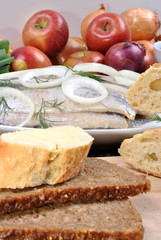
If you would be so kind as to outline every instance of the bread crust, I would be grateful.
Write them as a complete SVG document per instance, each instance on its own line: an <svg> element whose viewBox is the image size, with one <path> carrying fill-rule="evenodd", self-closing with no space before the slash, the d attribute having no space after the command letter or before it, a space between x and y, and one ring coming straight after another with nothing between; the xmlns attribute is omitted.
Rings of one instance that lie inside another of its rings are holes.
<svg viewBox="0 0 161 240"><path fill-rule="evenodd" d="M157 177L161 177L161 156L160 152L161 134L161 126L160 128L152 129L148 129L146 130L142 133L134 135L132 138L123 140L120 147L119 152L124 162L136 169L147 174L153 175Z"/></svg>
<svg viewBox="0 0 161 240"><path fill-rule="evenodd" d="M53 230L43 231L35 229L30 230L26 229L28 230L23 229L23 230L18 229L6 230L1 230L0 228L0 236L4 237L3 238L3 239L16 240L28 239L37 240L86 240L102 240L106 239L115 240L143 240L143 228L140 227L140 231L128 232L128 229L125 233L119 231L115 232L108 233L104 232L90 231L86 232L82 231L83 232L71 230L69 231L57 231Z"/></svg>
<svg viewBox="0 0 161 240"><path fill-rule="evenodd" d="M140 76L132 85L131 83L129 90L128 90L126 95L128 103L136 110L139 112L143 112L148 116L152 118L153 118L154 114L157 113L161 113L161 107L160 103L161 99L160 95L161 83L161 64L159 63L155 63L148 69L143 73Z"/></svg>
<svg viewBox="0 0 161 240"><path fill-rule="evenodd" d="M85 168L80 175L69 181L64 183L53 186L46 185L36 188L30 188L22 190L1 190L0 195L0 213L13 212L19 210L31 209L35 207L39 207L44 205L60 203L73 202L92 202L109 199L121 199L130 196L135 196L142 193L150 191L151 185L149 180L143 175L139 176L135 174L133 174L127 170L123 169L115 164L109 163L103 160L92 158L86 160ZM122 179L117 180L118 184L112 182L111 170ZM104 175L107 173L108 177L98 180L101 178L100 174ZM128 175L132 179L127 184ZM93 169L94 165L98 170ZM79 183L83 182L83 184Z"/></svg>
<svg viewBox="0 0 161 240"><path fill-rule="evenodd" d="M45 146L45 144L29 143L25 143L18 141L14 142L12 139L16 133L8 133L11 135L4 134L1 135L0 140L0 188L14 188L12 189L38 186L44 184L55 184L66 181L71 178L78 175L80 173L93 141L93 139L90 135L79 128L69 126L67 127L57 127L46 130L47 129L42 129L41 135L44 133L44 138L47 138L50 130L54 136L55 132L62 131L61 135L60 133L58 145L56 137L51 137L52 143L51 141L51 146ZM76 138L77 143L78 144L72 143L75 138L70 139L70 134L67 134L73 131L73 135L83 140L79 142ZM63 137L68 137L69 146L59 144L59 142L64 140ZM36 129L31 131L26 131L27 133L25 134L32 135L32 131L37 131ZM22 135L25 131L21 131ZM62 134L64 130L65 134Z"/></svg>
<svg viewBox="0 0 161 240"><path fill-rule="evenodd" d="M0 217L0 236L4 239L33 239L37 240L42 239L69 240L82 239L87 240L96 239L131 240L131 239L138 240L142 240L144 231L140 214L136 210L131 203L129 199L123 199L121 200L104 201L97 203L77 203L75 204L71 203L52 205L31 210L4 215Z"/></svg>

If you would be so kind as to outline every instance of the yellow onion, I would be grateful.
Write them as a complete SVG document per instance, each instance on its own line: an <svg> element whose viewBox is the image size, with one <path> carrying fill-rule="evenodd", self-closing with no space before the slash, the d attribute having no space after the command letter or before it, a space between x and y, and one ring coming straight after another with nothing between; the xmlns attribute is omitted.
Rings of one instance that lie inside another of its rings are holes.
<svg viewBox="0 0 161 240"><path fill-rule="evenodd" d="M101 14L105 13L105 8L104 4L100 4L100 8L97 10L87 15L83 20L81 24L81 34L84 40L85 40L86 31L88 26L94 18Z"/></svg>
<svg viewBox="0 0 161 240"><path fill-rule="evenodd" d="M154 38L160 25L160 23L157 14L149 9L145 8L131 8L133 9L129 9L123 12L121 15L128 24L130 28L131 32L131 39L132 41L145 40L150 40Z"/></svg>

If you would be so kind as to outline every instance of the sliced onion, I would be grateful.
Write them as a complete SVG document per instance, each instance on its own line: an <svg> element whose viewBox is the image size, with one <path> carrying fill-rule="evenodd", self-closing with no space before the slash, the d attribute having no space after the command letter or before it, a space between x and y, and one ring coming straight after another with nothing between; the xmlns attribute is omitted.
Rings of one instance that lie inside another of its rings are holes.
<svg viewBox="0 0 161 240"><path fill-rule="evenodd" d="M29 72L35 71L40 68L35 68L37 69L29 69L17 71L14 71L7 73L0 74L0 78L2 79L6 79L19 78L23 75ZM52 66L48 67L42 69L53 68L53 66Z"/></svg>
<svg viewBox="0 0 161 240"><path fill-rule="evenodd" d="M15 98L16 97L23 101L28 105L30 109L28 117L21 123L16 126L19 127L23 126L27 123L29 122L33 115L35 110L35 107L33 101L25 94L21 91L17 89L8 87L1 87L0 90L0 97L11 97Z"/></svg>
<svg viewBox="0 0 161 240"><path fill-rule="evenodd" d="M69 78L62 83L62 90L65 95L70 99L75 102L85 104L94 104L98 103L102 101L107 97L108 93L107 89L100 83L97 81L93 79L91 79L87 77L75 76L77 77L73 77ZM84 97L75 95L74 91L81 88L88 88L97 91L100 95L101 96L90 98Z"/></svg>
<svg viewBox="0 0 161 240"><path fill-rule="evenodd" d="M32 71L25 73L27 74L22 75L20 79L20 83L25 87L30 88L48 88L57 86L61 85L63 81L69 77L72 73L72 71L64 66L53 66L55 67L41 68L37 69L33 69ZM29 82L26 82L34 77L39 77L46 76L48 75L54 75L58 78L53 80L49 82Z"/></svg>
<svg viewBox="0 0 161 240"><path fill-rule="evenodd" d="M99 63L80 63L82 64L78 64L74 66L73 70L88 72L96 72L106 74L112 76L116 76L114 75L120 76L119 72L117 70L112 67Z"/></svg>
<svg viewBox="0 0 161 240"><path fill-rule="evenodd" d="M120 70L119 72L121 76L135 81L138 79L136 78L139 78L141 74L138 73L133 71L124 69L125 70Z"/></svg>
<svg viewBox="0 0 161 240"><path fill-rule="evenodd" d="M129 86L128 87L132 84L134 83L134 81L130 79L120 76L114 76L114 78L117 84L125 86Z"/></svg>

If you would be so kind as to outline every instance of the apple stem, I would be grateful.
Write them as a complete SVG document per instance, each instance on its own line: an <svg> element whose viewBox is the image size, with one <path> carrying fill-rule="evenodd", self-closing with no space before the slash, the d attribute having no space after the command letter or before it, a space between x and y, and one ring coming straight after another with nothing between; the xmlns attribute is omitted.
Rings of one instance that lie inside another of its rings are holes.
<svg viewBox="0 0 161 240"><path fill-rule="evenodd" d="M47 21L44 19L43 18L40 22L35 24L35 27L38 29L44 29L46 27Z"/></svg>
<svg viewBox="0 0 161 240"><path fill-rule="evenodd" d="M109 26L110 21L107 21L104 26L103 30L105 31L109 31L110 27Z"/></svg>

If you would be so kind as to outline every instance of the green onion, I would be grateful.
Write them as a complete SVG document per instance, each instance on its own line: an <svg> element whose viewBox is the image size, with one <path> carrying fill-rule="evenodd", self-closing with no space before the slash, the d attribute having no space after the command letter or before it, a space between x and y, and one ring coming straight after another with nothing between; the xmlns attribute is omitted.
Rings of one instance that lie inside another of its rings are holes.
<svg viewBox="0 0 161 240"><path fill-rule="evenodd" d="M9 40L0 40L0 49L5 49L6 55L8 53L9 49Z"/></svg>
<svg viewBox="0 0 161 240"><path fill-rule="evenodd" d="M0 49L0 61L7 58L8 56L6 53L5 49Z"/></svg>
<svg viewBox="0 0 161 240"><path fill-rule="evenodd" d="M0 67L5 65L8 64L10 64L13 60L14 62L14 57L10 57L2 60L0 60Z"/></svg>
<svg viewBox="0 0 161 240"><path fill-rule="evenodd" d="M7 73L8 73L10 69L10 65L6 65L1 67L0 68L0 74Z"/></svg>

